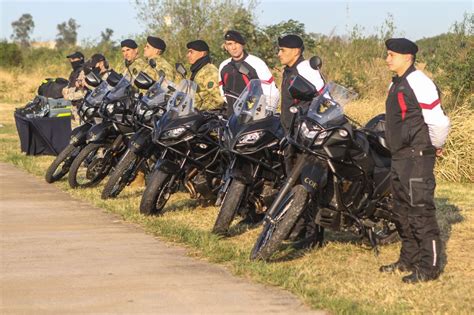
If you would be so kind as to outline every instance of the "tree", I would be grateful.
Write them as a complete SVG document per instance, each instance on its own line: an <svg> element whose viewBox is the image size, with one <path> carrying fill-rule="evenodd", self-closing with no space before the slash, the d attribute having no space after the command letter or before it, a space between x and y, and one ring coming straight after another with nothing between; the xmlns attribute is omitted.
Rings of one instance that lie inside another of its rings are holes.
<svg viewBox="0 0 474 315"><path fill-rule="evenodd" d="M222 49L224 33L231 28L239 31L250 40L254 37L256 29L253 12L255 5L255 1L246 1L246 5L240 0L146 0L135 0L139 20L144 23L150 35L158 36L164 39L168 46L167 50L173 51L173 56L167 55L171 62L184 61L186 52L186 43L192 40L201 39L206 41L210 47L213 58L219 62L228 56Z"/></svg>
<svg viewBox="0 0 474 315"><path fill-rule="evenodd" d="M112 44L112 42L111 38L114 32L112 29L108 28L106 28L104 32L103 30L101 33L101 39L99 45L108 44Z"/></svg>
<svg viewBox="0 0 474 315"><path fill-rule="evenodd" d="M56 39L56 46L61 49L64 48L68 47L75 46L77 41L77 29L81 26L75 21L76 20L71 18L68 22L64 22L60 24L57 25L58 33Z"/></svg>
<svg viewBox="0 0 474 315"><path fill-rule="evenodd" d="M33 31L35 25L32 16L29 14L23 14L18 20L11 23L13 29L13 33L11 37L13 41L19 43L23 47L28 47L30 44L30 35Z"/></svg>

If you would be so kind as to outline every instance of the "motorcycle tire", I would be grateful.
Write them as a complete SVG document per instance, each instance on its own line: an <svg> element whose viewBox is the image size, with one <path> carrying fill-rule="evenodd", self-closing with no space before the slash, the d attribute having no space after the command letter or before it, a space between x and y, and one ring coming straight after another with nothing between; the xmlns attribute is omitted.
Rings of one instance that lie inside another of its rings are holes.
<svg viewBox="0 0 474 315"><path fill-rule="evenodd" d="M128 184L132 181L130 169L136 167L140 158L134 153L129 150L124 157L118 164L113 172L110 176L102 192L101 197L103 199L113 198L117 197Z"/></svg>
<svg viewBox="0 0 474 315"><path fill-rule="evenodd" d="M172 175L164 172L160 170L154 170L150 176L147 182L146 188L142 196L140 207L140 213L147 215L155 215L160 214L163 210L171 194L169 190L169 184Z"/></svg>
<svg viewBox="0 0 474 315"><path fill-rule="evenodd" d="M276 252L281 243L287 238L298 220L302 215L307 203L308 193L302 185L296 185L273 213L270 218L265 218L265 223L263 229L256 242L251 252L250 259L268 261L272 255Z"/></svg>
<svg viewBox="0 0 474 315"><path fill-rule="evenodd" d="M69 171L72 161L67 159L71 159L74 152L77 146L70 144L64 148L55 159L48 168L45 175L45 181L48 183L52 183L59 180L66 175Z"/></svg>
<svg viewBox="0 0 474 315"><path fill-rule="evenodd" d="M233 179L229 186L225 197L216 220L215 224L213 228L212 233L219 235L223 235L227 234L229 228L238 210L244 196L246 185L239 180Z"/></svg>
<svg viewBox="0 0 474 315"><path fill-rule="evenodd" d="M78 155L74 160L69 171L68 177L68 181L71 188L82 188L91 187L97 185L107 174L110 169L109 166L105 172L101 172L90 178L89 174L90 170L90 165L87 166L86 177L88 181L84 182L78 179L79 167L80 169L84 161L93 154L95 155L100 148L104 146L104 144L100 144L90 143L84 147Z"/></svg>

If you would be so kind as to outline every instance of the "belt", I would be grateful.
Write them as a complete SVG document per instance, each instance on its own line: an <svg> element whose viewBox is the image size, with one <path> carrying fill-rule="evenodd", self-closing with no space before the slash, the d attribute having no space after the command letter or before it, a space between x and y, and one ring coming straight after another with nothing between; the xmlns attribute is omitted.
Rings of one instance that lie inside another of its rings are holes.
<svg viewBox="0 0 474 315"><path fill-rule="evenodd" d="M406 148L404 148L394 153L392 153L392 157L395 159L411 158L418 157L424 157L422 156L430 157L434 157L436 152L436 150L434 147L430 148L422 149L418 149L410 147Z"/></svg>

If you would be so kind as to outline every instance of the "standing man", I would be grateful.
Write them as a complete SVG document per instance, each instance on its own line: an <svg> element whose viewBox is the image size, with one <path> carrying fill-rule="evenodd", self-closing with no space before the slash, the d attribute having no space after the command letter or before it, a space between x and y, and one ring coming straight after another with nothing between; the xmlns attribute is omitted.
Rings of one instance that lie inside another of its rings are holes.
<svg viewBox="0 0 474 315"><path fill-rule="evenodd" d="M274 81L272 74L264 61L257 57L247 53L244 48L246 42L242 35L238 32L230 29L224 36L225 42L224 47L231 57L225 60L220 64L219 71L219 82L221 94L227 105L227 118L233 114L233 104L250 80L255 79L259 79L268 83L268 88L264 90L264 95L279 97L279 93ZM249 70L249 74L243 74L239 72L239 67L241 63ZM268 110L274 110L277 108Z"/></svg>
<svg viewBox="0 0 474 315"><path fill-rule="evenodd" d="M166 45L165 41L158 37L148 36L147 38L147 42L144 48L144 56L148 63L149 63L150 59L154 59L156 63L156 69L151 69L150 65L148 64L146 69L146 73L150 75L154 80L158 79L157 71L162 70L165 74L165 78L170 81L174 82L177 78L176 73L174 69L162 56L166 49Z"/></svg>
<svg viewBox="0 0 474 315"><path fill-rule="evenodd" d="M441 247L440 233L436 218L436 211L434 199L435 179L433 172L436 156L441 156L443 146L448 135L450 124L449 120L441 108L439 91L434 83L421 71L415 69L414 64L418 48L416 44L405 38L394 38L386 41L387 53L386 61L390 70L395 72L386 102L386 138L392 155L391 176L391 181L394 204L393 211L398 232L402 241L399 261L380 267L380 272L408 271L413 273L402 278L404 283L415 283L421 281L428 281L437 279L441 271L439 266Z"/></svg>
<svg viewBox="0 0 474 315"><path fill-rule="evenodd" d="M80 76L82 70L84 65L84 56L81 52L77 51L67 56L71 64L72 70L69 76L69 81L68 86L63 89L63 95L65 99L70 101L77 102L83 99L86 93L85 83L83 80L83 76Z"/></svg>
<svg viewBox="0 0 474 315"><path fill-rule="evenodd" d="M282 125L286 132L288 132L293 115L289 110L290 107L297 104L307 110L310 104L310 101L302 101L293 99L290 94L289 89L291 82L291 78L297 75L300 75L313 84L316 89L319 93L324 89L325 83L323 78L318 70L311 68L309 61L304 59L303 55L304 49L304 44L302 39L296 35L286 35L286 36L278 38L279 51L278 56L282 65L285 66L283 73L283 76L281 88L281 115L280 117Z"/></svg>
<svg viewBox="0 0 474 315"><path fill-rule="evenodd" d="M190 80L196 82L198 89L196 95L196 107L201 110L216 110L221 109L223 102L222 96L220 95L219 86L217 82L219 76L219 72L216 66L212 64L209 54L209 46L204 40L196 40L187 43L187 57L188 61L191 65L190 69L191 73Z"/></svg>
<svg viewBox="0 0 474 315"><path fill-rule="evenodd" d="M130 39L126 39L121 42L121 50L124 60L124 67L121 73L125 76L127 76L132 83L135 78L139 73L140 71L144 70L147 66L146 62L140 58L138 54L138 45L134 40Z"/></svg>

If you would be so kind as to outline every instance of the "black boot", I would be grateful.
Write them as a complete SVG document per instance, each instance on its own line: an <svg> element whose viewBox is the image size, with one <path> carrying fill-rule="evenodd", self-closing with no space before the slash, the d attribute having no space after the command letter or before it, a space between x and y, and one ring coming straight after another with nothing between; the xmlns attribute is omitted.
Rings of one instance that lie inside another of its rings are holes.
<svg viewBox="0 0 474 315"><path fill-rule="evenodd" d="M405 283L416 283L421 282L432 281L438 279L440 272L439 271L425 272L418 270L416 270L411 274L403 277L402 280Z"/></svg>
<svg viewBox="0 0 474 315"><path fill-rule="evenodd" d="M412 270L414 269L410 266L406 264L399 261L396 262L388 265L384 265L379 268L379 271L382 272L389 273L397 271L404 272L414 271Z"/></svg>

